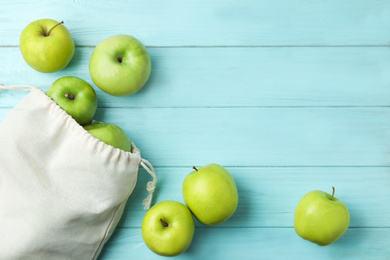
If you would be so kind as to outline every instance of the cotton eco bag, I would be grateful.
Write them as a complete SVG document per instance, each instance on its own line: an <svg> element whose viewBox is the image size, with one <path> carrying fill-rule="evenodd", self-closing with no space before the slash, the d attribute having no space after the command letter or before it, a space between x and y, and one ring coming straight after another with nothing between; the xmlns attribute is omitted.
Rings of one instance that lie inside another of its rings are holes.
<svg viewBox="0 0 390 260"><path fill-rule="evenodd" d="M122 214L126 203L136 184L139 165L143 166L152 176L154 180L147 183L148 196L144 201L145 209L149 208L157 179L152 166L145 160L141 158L140 152L133 142L131 153L110 146L95 138L86 131L72 118L38 88L30 86L12 86L6 87L0 85L0 90L9 89L31 91L16 106L7 113L4 120L0 125L0 259L4 260L30 259L28 260L61 259L81 260L86 259L96 259L103 246L112 233Z"/></svg>

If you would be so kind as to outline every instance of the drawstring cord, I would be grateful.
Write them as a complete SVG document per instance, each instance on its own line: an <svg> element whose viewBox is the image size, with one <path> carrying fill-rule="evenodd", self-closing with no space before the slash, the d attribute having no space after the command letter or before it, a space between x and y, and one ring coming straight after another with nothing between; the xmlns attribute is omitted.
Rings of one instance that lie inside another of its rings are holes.
<svg viewBox="0 0 390 260"><path fill-rule="evenodd" d="M144 209L147 210L150 208L153 196L153 192L154 192L156 186L157 180L154 168L153 167L146 159L141 159L141 163L140 164L153 178L153 180L148 182L147 185L146 190L147 190L149 194L148 194L147 198L144 199L142 204L144 205Z"/></svg>

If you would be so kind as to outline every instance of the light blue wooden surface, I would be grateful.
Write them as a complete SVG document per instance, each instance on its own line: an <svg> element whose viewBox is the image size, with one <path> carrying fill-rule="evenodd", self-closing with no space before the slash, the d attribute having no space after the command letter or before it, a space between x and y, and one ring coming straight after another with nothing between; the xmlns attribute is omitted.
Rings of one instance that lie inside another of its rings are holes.
<svg viewBox="0 0 390 260"><path fill-rule="evenodd" d="M390 259L390 50L390 1L370 1L292 1L226 0L204 1L92 1L88 0L60 1L19 1L1 0L0 5L0 82L7 84L33 84L45 90L58 78L68 75L78 76L92 83L88 70L88 63L94 46L105 38L118 33L130 34L140 39L147 47L152 59L152 76L144 89L135 95L121 98L109 96L96 88L100 105L95 119L120 125L142 151L142 155L154 165L159 179L154 201L175 200L183 202L181 191L182 181L193 165L199 166L212 162L226 166L236 180L240 197L238 209L231 219L219 226L206 227L197 222L194 240L189 249L179 259ZM340 240L327 247L320 247L303 240L296 235L293 226L294 209L300 198L309 191L319 189L330 192L332 185L336 187L336 196L348 206L351 216L350 228ZM22 29L31 21L42 18L63 19L77 45L75 57L66 69L52 74L42 74L31 69L23 60L17 43ZM149 178L144 170L140 170L138 184L129 201L122 219L99 259L164 259L147 249L142 239L140 227L144 213L141 203L146 194L145 185ZM0 94L0 120L25 94L3 90Z"/></svg>

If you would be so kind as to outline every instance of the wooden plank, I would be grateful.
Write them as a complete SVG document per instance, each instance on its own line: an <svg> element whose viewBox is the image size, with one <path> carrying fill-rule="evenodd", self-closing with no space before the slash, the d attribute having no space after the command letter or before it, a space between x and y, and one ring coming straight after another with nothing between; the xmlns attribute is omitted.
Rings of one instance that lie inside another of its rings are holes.
<svg viewBox="0 0 390 260"><path fill-rule="evenodd" d="M390 0L357 1L265 0L215 1L143 0L108 1L97 0L49 1L3 0L1 4L0 33L0 82L6 84L32 84L46 90L52 82L62 76L75 75L92 83L88 70L88 63L94 46L107 37L121 33L133 35L147 45L153 61L152 77L146 87L136 95L120 98L110 96L97 89L100 107L95 119L120 125L141 150L143 156L155 166L159 181L153 202L171 199L183 202L181 184L193 165L199 166L213 162L226 166L236 180L241 198L236 214L228 221L216 227L206 227L197 222L194 240L190 248L179 259L390 259L390 188L390 125L390 52L388 48L390 37ZM351 214L351 224L346 234L332 246L320 247L303 240L296 235L293 228L294 210L300 198L311 190L318 189L330 192L332 185L336 187L336 197L345 202ZM65 21L77 45L76 54L69 67L56 73L43 74L30 69L22 59L18 46L20 33L30 21L47 17ZM141 204L147 194L145 187L150 177L141 167L137 185L127 204L123 218L98 259L162 259L147 248L142 239L140 226L145 212ZM8 110L16 104L25 93L0 91L0 124Z"/></svg>
<svg viewBox="0 0 390 260"><path fill-rule="evenodd" d="M311 190L322 190L331 194L333 185L336 189L335 196L346 204L351 216L350 227L390 227L390 208L388 204L390 197L390 167L353 167L349 168L337 167L308 167L304 168L296 167L282 167L278 168L262 167L255 168L249 167L226 167L235 179L239 192L239 205L234 215L227 221L216 227L246 227L250 228L267 227L293 227L295 208L301 198ZM168 200L175 200L184 203L182 195L182 183L186 175L192 171L191 166L178 168L172 167L157 167L158 185L154 197L153 203ZM147 195L145 188L150 177L144 170L140 170L138 182L127 204L124 215L119 224L120 227L141 227L142 220L146 212L142 208L141 202ZM196 227L204 226L196 221Z"/></svg>
<svg viewBox="0 0 390 260"><path fill-rule="evenodd" d="M149 48L153 66L150 81L139 93L128 97L114 97L100 91L93 83L89 74L88 65L93 48L77 48L75 56L69 67L56 73L46 74L34 71L24 61L18 48L0 48L1 61L0 66L0 81L4 84L31 84L46 90L58 78L71 75L83 78L93 85L97 91L100 107L244 107L293 106L390 106L390 52L388 48ZM10 91L0 93L0 107L12 107L23 94Z"/></svg>
<svg viewBox="0 0 390 260"><path fill-rule="evenodd" d="M150 108L128 109L102 108L97 111L95 119L103 122L116 124L122 128L141 150L144 157L148 159L156 166L187 166L207 164L212 161L228 166L389 166L390 133L389 129L390 121L385 119L390 117L390 108L237 108L188 108L184 109L166 108ZM0 122L4 117L7 109L0 109Z"/></svg>
<svg viewBox="0 0 390 260"><path fill-rule="evenodd" d="M232 1L219 0L215 1L182 1L176 0L160 1L156 0L140 1L112 1L108 4L104 1L94 1L80 0L70 1L64 0L58 1L54 4L50 0L38 1L23 1L3 0L1 4L2 21L2 29L0 35L0 45L18 45L19 36L24 27L33 20L49 17L59 21L64 20L78 46L95 45L108 36L121 33L131 34L137 37L149 46L179 46L276 45L387 45L390 39L388 34L390 21L390 2L385 0L365 1L314 1L306 0L297 2L289 0L277 1L254 1L250 0Z"/></svg>
<svg viewBox="0 0 390 260"><path fill-rule="evenodd" d="M226 108L206 109L200 108L176 109L172 108L162 109L144 109L99 109L96 116L96 120L107 121L123 127L128 134L139 146L145 157L150 159L156 166L183 166L209 163L211 160L229 166L388 166L390 161L389 155L390 139L388 128L389 121L383 119L389 117L390 110L386 108L347 108L343 109L331 108L287 108L266 109L260 108L250 108L234 109Z"/></svg>
<svg viewBox="0 0 390 260"><path fill-rule="evenodd" d="M303 259L316 259L320 260L337 259L365 259L369 260L380 259L388 259L390 255L390 250L388 246L390 242L390 228L384 228L377 229L373 228L363 229L360 228L348 229L344 236L334 243L326 247L322 247L304 240L299 237L292 228L222 228L224 229L204 227L206 228L196 228L194 238L189 248L183 254L176 257L175 259ZM140 259L162 259L162 257L155 254L149 250L143 241L140 228L133 229L117 229L113 236L103 250L99 258L101 260Z"/></svg>

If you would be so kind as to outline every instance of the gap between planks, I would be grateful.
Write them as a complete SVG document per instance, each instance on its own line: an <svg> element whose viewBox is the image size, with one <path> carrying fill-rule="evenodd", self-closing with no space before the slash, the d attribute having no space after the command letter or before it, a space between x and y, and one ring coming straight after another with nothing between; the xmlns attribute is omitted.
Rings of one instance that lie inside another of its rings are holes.
<svg viewBox="0 0 390 260"><path fill-rule="evenodd" d="M153 45L147 45L144 47L149 48L204 48L389 48L390 45L197 45L189 46L179 45L175 46ZM76 45L75 48L95 48L95 45ZM0 48L19 48L19 45L3 45L5 46L0 46Z"/></svg>
<svg viewBox="0 0 390 260"><path fill-rule="evenodd" d="M255 227L247 226L221 226L215 225L217 226L197 226L194 228L199 229L207 229L211 228L226 229L294 229L294 226L253 226ZM348 229L363 229L367 230L372 229L390 229L390 227L388 226L367 227L361 226L349 226ZM129 229L141 229L141 227L125 227L117 226L116 229L124 229L122 230Z"/></svg>
<svg viewBox="0 0 390 260"><path fill-rule="evenodd" d="M337 105L333 106L314 106L310 105L306 106L284 106L273 106L117 106L113 107L107 106L98 106L98 109L305 109L309 108L328 109L357 109L366 108L370 109L379 108L383 108L388 109L390 106L379 105L377 106L372 105L372 106L341 106ZM0 106L0 109L12 109L14 106Z"/></svg>

